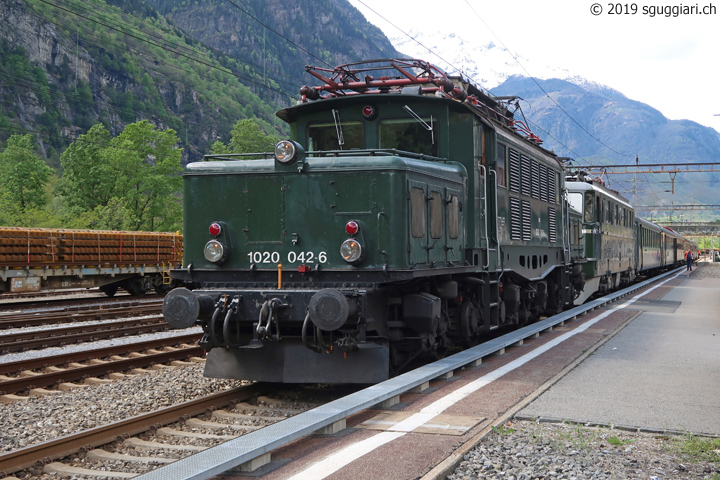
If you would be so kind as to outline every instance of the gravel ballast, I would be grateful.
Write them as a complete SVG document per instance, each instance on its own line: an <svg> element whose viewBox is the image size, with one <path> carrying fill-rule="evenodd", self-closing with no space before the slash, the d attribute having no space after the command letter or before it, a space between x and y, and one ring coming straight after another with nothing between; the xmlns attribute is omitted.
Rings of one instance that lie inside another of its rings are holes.
<svg viewBox="0 0 720 480"><path fill-rule="evenodd" d="M8 451L44 441L51 440L109 423L239 386L242 382L234 380L211 379L203 376L204 364L176 367L134 375L129 375L112 383L37 397L31 397L28 401L6 404L0 410L0 423L3 427L0 437L0 451Z"/></svg>
<svg viewBox="0 0 720 480"><path fill-rule="evenodd" d="M529 421L515 421L495 430L467 454L448 480L517 480L554 479L581 480L585 479L612 480L636 479L641 480L681 480L692 479L715 480L720 478L720 464L707 461L694 462L678 453L678 442L684 441L685 437L676 437L644 433L633 433L610 429L561 423L540 423ZM715 454L716 459L720 461L720 455Z"/></svg>

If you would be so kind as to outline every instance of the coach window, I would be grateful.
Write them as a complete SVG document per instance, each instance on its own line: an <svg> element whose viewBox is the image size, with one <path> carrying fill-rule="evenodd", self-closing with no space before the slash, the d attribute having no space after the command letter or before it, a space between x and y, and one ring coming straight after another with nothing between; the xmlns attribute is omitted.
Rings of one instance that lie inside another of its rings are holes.
<svg viewBox="0 0 720 480"><path fill-rule="evenodd" d="M583 197L582 193L576 192L569 192L568 195L568 201L570 206L582 214L583 212Z"/></svg>
<svg viewBox="0 0 720 480"><path fill-rule="evenodd" d="M505 163L506 161L506 147L503 145L498 143L496 153L496 167L498 186L501 187L506 187Z"/></svg>
<svg viewBox="0 0 720 480"><path fill-rule="evenodd" d="M428 118L385 120L381 122L379 128L379 148L384 149L395 149L415 153L435 156L437 153L437 146L436 142L437 128L433 121L432 117L426 117Z"/></svg>
<svg viewBox="0 0 720 480"><path fill-rule="evenodd" d="M338 150L361 149L365 149L364 132L363 125L359 122L348 122L344 123L329 123L310 125L308 128L308 151L329 150Z"/></svg>

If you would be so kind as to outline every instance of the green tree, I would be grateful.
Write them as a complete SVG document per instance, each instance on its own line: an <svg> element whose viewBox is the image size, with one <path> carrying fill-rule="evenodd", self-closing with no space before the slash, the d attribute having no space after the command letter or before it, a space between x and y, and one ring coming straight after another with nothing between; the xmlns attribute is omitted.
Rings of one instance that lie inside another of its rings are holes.
<svg viewBox="0 0 720 480"><path fill-rule="evenodd" d="M237 153L251 153L268 152L273 150L274 146L279 140L277 136L265 133L253 119L244 119L237 122L232 130L230 142L226 146L220 142L215 142L211 148L212 153L216 154Z"/></svg>
<svg viewBox="0 0 720 480"><path fill-rule="evenodd" d="M111 135L102 124L96 124L84 135L80 135L77 140L64 151L60 158L63 169L63 175L59 187L59 193L64 196L69 207L73 207L83 211L90 211L99 206L107 205L114 193L115 180L112 166L106 156L107 150L110 145Z"/></svg>
<svg viewBox="0 0 720 480"><path fill-rule="evenodd" d="M122 133L112 141L114 149L109 153L116 177L115 188L116 196L124 199L123 205L134 221L131 227L135 230L162 230L171 229L178 224L180 213L179 194L183 185L180 175L182 169L180 161L183 149L176 147L179 140L174 130L158 130L146 120L127 125Z"/></svg>
<svg viewBox="0 0 720 480"><path fill-rule="evenodd" d="M180 194L182 186L180 161L183 150L177 147L178 138L174 129L158 130L148 120L126 125L123 132L114 139L101 123L94 126L65 151L61 159L65 172L59 189L74 217L83 219L90 228L170 231L179 229L181 222Z"/></svg>
<svg viewBox="0 0 720 480"><path fill-rule="evenodd" d="M36 147L33 135L12 135L7 141L7 147L0 155L0 194L7 201L21 212L31 208L43 207L47 202L45 187L50 178L52 171L35 152Z"/></svg>

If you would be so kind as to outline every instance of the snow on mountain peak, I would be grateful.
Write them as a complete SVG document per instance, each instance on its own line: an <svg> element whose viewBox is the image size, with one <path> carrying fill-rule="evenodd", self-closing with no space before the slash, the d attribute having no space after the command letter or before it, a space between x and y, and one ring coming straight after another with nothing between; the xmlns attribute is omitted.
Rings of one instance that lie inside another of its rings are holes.
<svg viewBox="0 0 720 480"><path fill-rule="evenodd" d="M542 79L559 78L584 87L591 85L598 89L602 86L578 76L565 69L540 65L518 54L514 54L504 47L496 45L492 40L469 41L455 33L429 33L410 30L409 34L412 38L405 35L390 37L390 41L397 50L412 58L425 59L445 70L448 74L455 75L459 74L468 79L477 86L490 90L499 85L512 75L531 76Z"/></svg>

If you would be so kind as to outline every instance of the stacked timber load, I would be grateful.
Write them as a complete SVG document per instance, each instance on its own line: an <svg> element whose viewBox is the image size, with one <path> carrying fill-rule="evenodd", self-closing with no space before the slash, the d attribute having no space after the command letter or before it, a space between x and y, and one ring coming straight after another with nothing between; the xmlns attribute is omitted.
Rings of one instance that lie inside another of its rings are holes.
<svg viewBox="0 0 720 480"><path fill-rule="evenodd" d="M164 264L179 265L182 261L183 236L175 233L54 229L11 227L0 227L0 266L36 266L107 265Z"/></svg>

